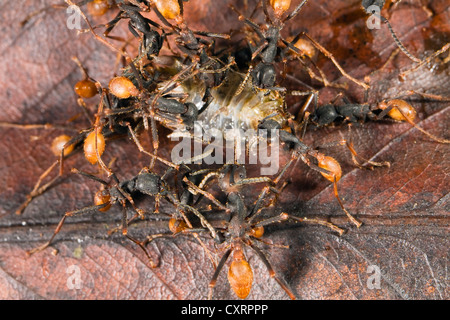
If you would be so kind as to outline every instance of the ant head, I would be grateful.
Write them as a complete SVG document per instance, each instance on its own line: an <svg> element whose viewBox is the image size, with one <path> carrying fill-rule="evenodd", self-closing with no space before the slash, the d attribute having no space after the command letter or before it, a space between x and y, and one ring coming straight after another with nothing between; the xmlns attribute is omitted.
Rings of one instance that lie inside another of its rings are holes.
<svg viewBox="0 0 450 320"><path fill-rule="evenodd" d="M166 19L173 19L179 24L183 22L182 11L183 11L182 4L180 7L180 3L183 4L177 0L155 0L153 2L160 14Z"/></svg>
<svg viewBox="0 0 450 320"><path fill-rule="evenodd" d="M236 191L236 184L241 180L246 178L246 171L245 166L236 164L231 164L224 166L221 170L219 182L221 189L227 192L227 193L231 192Z"/></svg>
<svg viewBox="0 0 450 320"><path fill-rule="evenodd" d="M186 223L182 220L177 219L175 218L171 218L169 221L169 230L174 234L176 234L183 231L183 230L187 229L187 227Z"/></svg>
<svg viewBox="0 0 450 320"><path fill-rule="evenodd" d="M87 4L87 9L89 14L93 16L101 16L105 14L110 8L111 7L107 0L93 0Z"/></svg>
<svg viewBox="0 0 450 320"><path fill-rule="evenodd" d="M237 296L241 299L245 299L249 294L252 286L253 280L253 273L251 267L247 261L241 246L239 245L234 248L232 260L228 272L228 279L231 287Z"/></svg>
<svg viewBox="0 0 450 320"><path fill-rule="evenodd" d="M56 156L60 155L63 149L64 149L64 156L68 156L74 149L75 145L72 144L68 146L65 145L71 140L71 137L67 135L61 135L54 138L54 139L51 146L52 153Z"/></svg>
<svg viewBox="0 0 450 320"><path fill-rule="evenodd" d="M111 93L115 96L120 99L126 99L132 96L136 96L139 95L139 91L136 87L131 80L126 77L122 76L118 76L111 79L109 83L109 89Z"/></svg>
<svg viewBox="0 0 450 320"><path fill-rule="evenodd" d="M272 8L274 12L276 17L280 20L281 16L288 10L289 10L291 4L291 0L270 0L269 3Z"/></svg>
<svg viewBox="0 0 450 320"><path fill-rule="evenodd" d="M98 206L101 205L106 205L98 210L102 212L105 212L109 210L111 206L111 197L108 191L106 190L100 190L96 192L94 196L94 204Z"/></svg>

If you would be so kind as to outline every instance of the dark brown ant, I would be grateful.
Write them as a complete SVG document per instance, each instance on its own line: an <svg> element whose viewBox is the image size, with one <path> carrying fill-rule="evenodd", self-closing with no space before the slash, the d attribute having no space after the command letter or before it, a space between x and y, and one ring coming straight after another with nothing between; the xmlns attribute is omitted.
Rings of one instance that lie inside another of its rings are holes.
<svg viewBox="0 0 450 320"><path fill-rule="evenodd" d="M276 70L274 64L277 61L286 60L286 54L289 49L298 55L304 55L305 51L311 51L315 47L329 58L344 76L367 90L370 86L352 77L344 71L330 52L329 52L317 42L305 33L301 33L294 38L290 43L281 37L280 33L286 22L294 18L300 11L302 7L306 4L307 0L304 0L294 8L292 12L283 18L283 16L289 9L291 1L277 0L268 2L275 15L273 20L269 14L267 0L261 0L263 9L266 17L267 25L263 28L254 22L240 14L231 4L230 7L239 15L239 19L252 28L258 36L261 42L258 47L252 50L251 62L257 58L260 60L255 66L250 65L247 75L241 87L245 86L245 82L251 77L253 86L260 89L277 90L285 91L285 88L275 86L276 80ZM302 41L299 37L305 36L310 41ZM306 50L301 50L306 46L310 47ZM286 49L282 49L281 44L285 45ZM310 55L314 55L314 52L309 52ZM321 81L328 83L325 79ZM239 90L236 94L240 94Z"/></svg>
<svg viewBox="0 0 450 320"><path fill-rule="evenodd" d="M317 126L326 126L335 123L339 121L352 123L361 122L368 120L381 120L387 117L396 121L403 122L407 122L433 140L440 143L450 143L450 140L440 138L436 137L418 126L415 122L417 117L417 112L412 106L403 99L395 98L384 100L374 106L367 104L363 104L351 103L346 97L342 97L344 104L336 106L335 102L321 106L314 111L308 119ZM448 100L439 96L421 93L413 91L409 91L405 94L409 96L417 94L423 97L440 101L446 101Z"/></svg>
<svg viewBox="0 0 450 320"><path fill-rule="evenodd" d="M187 185L182 181L182 188L179 195L172 191L171 201L175 209L173 213L169 215L168 228L171 233L163 233L148 235L145 240L140 243L141 246L146 246L155 239L164 238L173 238L182 235L190 235L194 237L204 249L215 268L217 263L213 257L205 244L198 235L201 233L211 233L211 228L212 228L204 217L196 207L194 200L194 195L190 191ZM183 168L187 168L189 172L182 174L185 179L194 184L198 183L199 176L191 176L189 167L183 166ZM193 212L199 218L202 225L201 227L194 227L190 217L188 214ZM220 241L218 232L215 236L215 241ZM177 169L175 177L181 173L179 168ZM129 223L138 217L136 215L129 220Z"/></svg>
<svg viewBox="0 0 450 320"><path fill-rule="evenodd" d="M253 280L253 271L245 256L244 245L252 248L268 269L270 277L275 279L291 299L296 299L295 294L283 280L277 276L271 264L261 249L256 245L255 241L267 243L261 239L264 233L264 226L285 221L289 219L296 221L323 225L328 227L342 235L344 230L326 221L316 219L300 218L283 213L277 216L261 220L256 219L262 211L263 206L262 199L266 198L266 192L270 190L275 194L275 198L270 201L265 207L274 203L283 186L279 190L275 188L288 168L289 164L283 168L276 178L272 180L268 177L247 178L245 166L235 164L225 164L220 170L214 171L206 169L193 172L194 176L198 174L205 174L198 185L186 184L192 193L204 195L220 208L230 213L230 219L226 228L222 231L225 239L221 246L228 248L223 255L216 268L210 283L209 299L211 299L217 279L227 260L231 255L232 261L228 270L228 280L232 289L240 299L245 299L250 292ZM267 184L263 191L250 212L248 212L239 190L247 184L263 183ZM210 194L204 191L209 179L218 179L218 184L221 190L227 194L227 203L225 208Z"/></svg>
<svg viewBox="0 0 450 320"><path fill-rule="evenodd" d="M326 155L310 147L296 137L294 133L282 129L278 122L272 119L266 119L260 123L259 128L269 130L277 130L280 141L288 145L293 150L291 158L286 166L286 169L295 161L299 158L312 169L319 172L326 179L333 183L334 190L334 194L341 208L349 219L355 226L359 227L363 224L350 214L344 206L339 196L337 184L342 175L342 170L338 161L332 157ZM263 194L260 196L258 201L262 201Z"/></svg>
<svg viewBox="0 0 450 320"><path fill-rule="evenodd" d="M138 193L155 198L155 212L158 212L159 202L162 197L166 198L180 209L194 213L201 221L213 237L217 238L218 236L215 230L203 216L202 214L192 207L177 200L177 198L173 195L165 181L165 174L161 177L144 167L139 174L129 180L120 182L115 173L111 173L112 182L111 184L100 178L91 174L75 169L71 172L77 173L102 184L102 189L97 192L94 197L94 205L72 211L66 212L58 224L51 238L44 244L27 252L30 255L41 251L49 246L60 231L67 217L100 211L105 211L109 210L110 206L116 203L120 204L122 208L122 223L120 229L123 235L143 249L152 267L158 266L153 261L145 248L146 242L139 241L128 234L128 223L127 204L130 204L139 217L144 218L145 211L137 208L133 199L133 194Z"/></svg>
<svg viewBox="0 0 450 320"><path fill-rule="evenodd" d="M283 214L253 223L249 223L247 219L249 218L247 209L241 197L238 193L230 192L227 198L227 207L231 212L231 218L224 233L226 240L222 245L227 249L220 260L209 284L209 299L212 299L213 291L220 273L229 257L232 256L232 261L228 270L228 280L232 289L240 299L245 299L250 292L253 281L253 271L245 256L244 250L244 246L250 246L262 261L268 270L270 277L274 278L288 295L292 299L296 299L296 296L286 283L277 275L268 259L263 252L255 243L263 235L264 226L284 221L288 219L288 214Z"/></svg>
<svg viewBox="0 0 450 320"><path fill-rule="evenodd" d="M197 76L205 83L206 90L202 99L205 108L212 102L211 89L220 86L225 79L227 70L230 67L221 62L214 53L210 53L208 49L214 45L214 40L212 41L198 37L229 39L230 35L199 31L192 31L187 25L183 17L183 2L176 0L168 1L152 1L153 9L163 24L171 28L176 35L177 33L176 43L178 48L189 57L190 63L195 64L197 68L201 69ZM175 25L171 24L168 20L173 20Z"/></svg>
<svg viewBox="0 0 450 320"><path fill-rule="evenodd" d="M116 39L118 38L110 36L108 35L121 19L129 18L128 26L129 30L135 37L140 38L138 31L142 33L142 39L140 43L140 56L145 55L149 60L153 56L157 56L163 46L164 36L161 36L153 27L161 29L160 25L145 17L141 14L142 8L131 4L118 3L118 7L120 11L113 20L106 24L106 28L103 35Z"/></svg>
<svg viewBox="0 0 450 320"><path fill-rule="evenodd" d="M217 279L228 258L232 253L232 262L229 268L228 275L228 279L231 287L237 296L242 299L246 298L250 292L253 280L253 272L245 256L243 249L244 246L250 246L257 254L266 266L271 277L275 279L286 292L291 299L296 299L295 295L286 283L277 276L266 256L253 241L260 241L265 242L260 239L264 233L264 226L287 220L289 217L285 214L259 221L253 222L241 196L239 190L242 186L262 182L272 184L272 180L267 177L251 178L247 178L245 167L241 165L233 164L225 164L220 170L214 171L206 169L193 172L191 176L204 175L199 184L187 183L188 190L194 194L201 194L209 199L221 209L226 210L230 215L230 219L225 228L222 232L225 239L220 245L227 248L215 270L214 274L209 285L210 289L208 298L211 299ZM225 192L227 198L225 207L213 196L204 190L208 181L213 178L218 179L218 184L221 190ZM185 176L183 182L189 182Z"/></svg>

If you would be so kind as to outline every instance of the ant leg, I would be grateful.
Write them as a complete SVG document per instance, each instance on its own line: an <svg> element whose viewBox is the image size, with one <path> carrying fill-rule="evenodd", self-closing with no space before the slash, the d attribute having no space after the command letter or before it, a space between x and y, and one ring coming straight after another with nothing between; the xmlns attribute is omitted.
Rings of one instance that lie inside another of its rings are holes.
<svg viewBox="0 0 450 320"><path fill-rule="evenodd" d="M251 64L248 69L247 74L245 76L243 80L240 84L238 88L234 94L234 97L238 96L244 90L251 75L252 69L253 71L253 67Z"/></svg>
<svg viewBox="0 0 450 320"><path fill-rule="evenodd" d="M409 58L413 61L420 64L422 63L422 61L411 54L402 43L399 38L398 38L391 25L387 19L379 15L378 14L378 18L387 24L387 25L392 37L394 40L398 48Z"/></svg>
<svg viewBox="0 0 450 320"><path fill-rule="evenodd" d="M364 82L362 82L349 75L340 65L332 54L305 32L304 32L300 35L307 37L317 49L321 52L328 58L329 58L336 67L341 73L346 78L367 90L371 87L370 86Z"/></svg>
<svg viewBox="0 0 450 320"><path fill-rule="evenodd" d="M169 196L174 204L186 210L191 212L195 215L200 219L202 225L208 229L211 234L212 238L217 240L220 238L219 237L215 229L201 213L190 205L184 204L181 203L172 196L172 197Z"/></svg>
<svg viewBox="0 0 450 320"><path fill-rule="evenodd" d="M130 135L131 133L132 138L139 150L141 152L148 155L154 159L155 159L167 165L168 166L173 168L177 170L179 169L179 166L171 162L157 156L145 150L139 141L136 135L136 134L129 123L126 123L126 124L129 129Z"/></svg>
<svg viewBox="0 0 450 320"><path fill-rule="evenodd" d="M406 75L410 73L415 71L421 67L425 64L430 62L430 61L438 56L443 53L449 50L450 46L450 43L447 43L439 50L434 53L428 57L420 61L420 63L412 68L403 72L400 74L400 78L405 78ZM447 63L448 62L450 58L447 57L444 61L444 63Z"/></svg>
<svg viewBox="0 0 450 320"><path fill-rule="evenodd" d="M204 36L213 38L230 39L230 36L227 34L221 34L208 32L202 31L193 31L194 34Z"/></svg>
<svg viewBox="0 0 450 320"><path fill-rule="evenodd" d="M247 18L240 13L234 6L230 4L229 6L237 15L238 13L238 18L239 20L244 22L245 24L249 26L256 32L257 36L261 39L265 39L264 35L261 33L261 29L260 26L248 18Z"/></svg>
<svg viewBox="0 0 450 320"><path fill-rule="evenodd" d="M84 141L89 131L86 131L86 132L83 130L76 136L72 138L65 144L61 150L61 152L59 158L60 167L59 170L59 175L61 176L63 175L64 167L64 160L66 156L64 155L65 151L65 149L72 145L74 145L79 143L82 141Z"/></svg>
<svg viewBox="0 0 450 320"><path fill-rule="evenodd" d="M359 227L363 224L350 214L344 206L339 196L338 191L336 176L334 176L333 186L334 188L334 194L341 208L345 213L350 221L354 224L359 228Z"/></svg>
<svg viewBox="0 0 450 320"><path fill-rule="evenodd" d="M289 218L289 215L285 213L281 213L281 214L274 217L268 218L260 221L253 225L254 228L263 227L271 224L278 223L285 221Z"/></svg>
<svg viewBox="0 0 450 320"><path fill-rule="evenodd" d="M229 249L225 252L216 268L212 278L210 281L209 286L208 300L211 300L212 298L213 290L215 286L219 275L224 266L232 251L231 247L230 249Z"/></svg>
<svg viewBox="0 0 450 320"><path fill-rule="evenodd" d="M199 182L198 188L203 189L209 179L220 176L220 175L221 174L216 171L210 171L213 169L202 169L200 170L199 170L190 174L190 176L200 175L205 173L208 172L203 178L200 183Z"/></svg>
<svg viewBox="0 0 450 320"><path fill-rule="evenodd" d="M199 244L200 244L207 254L214 268L217 266L217 263L210 251L205 244L200 238L199 234L197 233L207 231L203 229L194 228L183 210L179 210L180 213L188 228L181 231L180 233L192 233L192 234Z"/></svg>
<svg viewBox="0 0 450 320"><path fill-rule="evenodd" d="M258 256L262 261L268 270L270 277L276 280L277 282L281 287L288 295L292 300L296 300L297 299L291 288L280 278L277 275L272 266L265 255L256 245L252 244L250 244L251 248L255 251Z"/></svg>
<svg viewBox="0 0 450 320"><path fill-rule="evenodd" d="M93 27L89 21L86 16L77 4L73 3L73 1L71 0L65 0L65 2L75 10L77 14L79 14L87 24L89 30L92 34L96 40L100 42L115 52L117 52L129 60L131 60L126 51L120 50L115 47L105 39L96 34Z"/></svg>
<svg viewBox="0 0 450 320"><path fill-rule="evenodd" d="M95 176L86 172L78 170L79 169L73 168L72 168L71 172L77 174L79 174L90 179L100 183L105 186L109 185L108 184L107 182L102 179Z"/></svg>
<svg viewBox="0 0 450 320"><path fill-rule="evenodd" d="M262 202L266 197L266 195L268 191L272 191L273 193L274 189L270 186L266 186L261 192L252 209L248 216L249 216L249 223L251 223L259 214L262 210ZM272 182L275 186L278 184L282 177L293 162L293 159L290 159L289 161L284 167L279 174ZM275 194L279 194L279 191L276 191Z"/></svg>
<svg viewBox="0 0 450 320"><path fill-rule="evenodd" d="M159 148L159 140L158 131L156 125L156 121L155 121L153 109L151 109L150 112L150 125L152 140L153 149L153 153L154 157L152 157L152 159L150 163L150 168L154 168L153 167L155 163L155 158L157 157L157 153Z"/></svg>
<svg viewBox="0 0 450 320"><path fill-rule="evenodd" d="M450 98L444 97L440 95L431 94L420 92L413 90L408 90L403 94L401 94L395 98L389 100L397 99L401 97L409 96L414 95L418 95L424 98L441 102L449 102L450 100Z"/></svg>
<svg viewBox="0 0 450 320"><path fill-rule="evenodd" d="M58 224L51 238L44 244L38 247L31 250L27 251L27 255L31 255L38 252L43 250L49 246L53 241L56 236L60 231L64 223L66 218L71 216L80 215L98 210L103 208L109 205L109 203L105 203L103 204L91 206L76 210L68 212L67 211Z"/></svg>
<svg viewBox="0 0 450 320"><path fill-rule="evenodd" d="M207 198L213 202L216 206L225 211L229 212L229 209L219 201L210 193L200 188L193 183L186 177L184 177L183 180L188 186L188 188L191 193L195 195L199 194L199 193Z"/></svg>
<svg viewBox="0 0 450 320"><path fill-rule="evenodd" d="M292 19L300 12L301 8L305 5L308 0L303 0L287 17L283 19L283 23L284 23Z"/></svg>
<svg viewBox="0 0 450 320"><path fill-rule="evenodd" d="M288 218L295 221L309 223L322 225L327 227L339 233L339 235L343 235L345 232L346 231L342 229L331 223L327 221L318 219L303 217L301 218L290 215L289 214Z"/></svg>
<svg viewBox="0 0 450 320"><path fill-rule="evenodd" d="M132 237L127 234L125 234L125 237L136 244L142 249L146 256L149 261L150 265L152 268L156 268L158 265L153 261L148 252L145 246L145 243L138 240Z"/></svg>
<svg viewBox="0 0 450 320"><path fill-rule="evenodd" d="M20 26L23 28L33 17L43 12L45 12L51 9L64 9L68 8L64 5L57 4L53 4L37 10L28 15L25 19L20 22Z"/></svg>
<svg viewBox="0 0 450 320"><path fill-rule="evenodd" d="M41 186L41 184L43 180L53 169L58 163L58 161L56 161L45 171L41 174L32 191L28 194L24 203L17 209L15 213L18 215L22 214L31 201L35 198L42 194L50 188L59 177L60 176L57 176L47 183L45 185Z"/></svg>
<svg viewBox="0 0 450 320"><path fill-rule="evenodd" d="M351 140L351 123L348 124L349 134L349 139L342 139L342 140L329 143L320 146L320 148L326 148L336 146L344 146L350 151L352 158L353 163L359 168L362 169L364 168L373 170L373 167L380 167L385 166L390 167L390 163L386 161L382 162L375 162L367 159L359 155L354 148L353 142ZM358 160L358 157L362 162L361 164Z"/></svg>

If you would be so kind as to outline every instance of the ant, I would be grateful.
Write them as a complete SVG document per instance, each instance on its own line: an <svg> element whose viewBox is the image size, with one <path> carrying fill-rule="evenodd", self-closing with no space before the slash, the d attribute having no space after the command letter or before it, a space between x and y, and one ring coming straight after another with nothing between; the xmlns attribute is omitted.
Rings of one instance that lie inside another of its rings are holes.
<svg viewBox="0 0 450 320"><path fill-rule="evenodd" d="M159 203L160 199L164 197L181 208L197 215L201 219L203 224L208 228L214 238L218 236L215 230L199 212L192 207L177 200L170 190L165 181L165 178L168 171L162 176L156 174L144 167L135 177L121 182L117 177L115 173L111 173L112 183L109 183L102 179L93 175L76 169L72 169L73 173L79 174L102 184L102 188L94 195L94 205L82 208L77 210L66 212L58 224L52 236L47 242L40 246L29 251L28 254L30 255L43 250L49 246L60 231L65 221L69 217L98 211L107 212L113 204L117 203L121 205L122 209L122 221L120 229L123 235L130 240L141 247L145 253L152 267L158 266L151 258L145 247L145 243L138 240L132 237L128 234L128 223L127 204L130 204L140 217L143 218L145 213L142 209L137 208L133 199L133 194L138 193L155 198L155 212L158 212Z"/></svg>
<svg viewBox="0 0 450 320"><path fill-rule="evenodd" d="M182 189L180 194L172 192L168 198L176 209L173 214L169 214L168 228L171 233L160 233L147 236L145 240L140 242L140 246L145 247L151 242L156 239L169 237L172 238L182 235L192 235L199 243L203 247L214 267L216 267L216 262L209 250L199 236L200 233L210 233L216 241L220 241L219 235L199 210L195 208L194 198L193 194L188 188L183 179L182 184ZM187 168L188 172L182 175L194 184L198 182L199 176L192 176L188 173L192 172L187 166L183 165L183 168ZM187 213L192 213L200 219L202 227L194 227ZM128 221L130 222L138 217L137 214ZM177 169L176 174L181 173Z"/></svg>
<svg viewBox="0 0 450 320"><path fill-rule="evenodd" d="M194 194L200 194L208 198L222 209L227 211L230 215L230 219L227 224L226 228L221 231L226 240L221 242L221 246L228 248L222 256L209 283L209 293L208 298L212 300L213 289L220 273L232 253L232 262L229 268L228 275L228 279L231 287L237 296L241 299L245 299L250 292L253 280L253 271L246 258L243 249L244 246L250 246L257 254L266 266L271 277L275 279L286 292L291 299L296 299L295 295L286 283L277 276L266 256L253 241L260 241L265 242L260 239L264 233L264 226L283 221L287 219L289 215L285 214L256 222L250 222L250 217L241 195L239 194L239 190L243 185L261 182L272 182L269 177L251 178L247 178L245 167L241 165L233 164L225 164L222 168L216 171L207 170L201 170L192 173L191 178L205 173L198 186L190 182L186 177L182 180L187 183L188 190ZM213 178L217 178L219 187L227 194L226 206L223 206L214 196L203 190L208 182L207 181Z"/></svg>
<svg viewBox="0 0 450 320"><path fill-rule="evenodd" d="M145 17L141 14L142 8L130 4L118 3L118 7L120 11L113 20L106 24L106 28L103 35L114 39L118 39L108 35L121 19L129 18L128 26L129 30L136 38L140 38L138 31L142 33L142 37L139 50L141 56L145 54L149 60L153 56L158 56L163 45L164 35L162 36L151 26L161 29L160 25Z"/></svg>
<svg viewBox="0 0 450 320"><path fill-rule="evenodd" d="M344 76L357 84L367 90L369 86L346 73L336 60L333 55L306 33L300 33L290 42L283 39L280 34L286 22L294 18L300 11L302 7L306 4L307 0L304 0L294 8L292 12L283 18L283 16L289 9L291 3L288 1L280 0L270 1L269 4L272 9L275 16L274 19L271 18L268 9L267 0L261 0L264 13L268 24L263 28L241 14L230 4L231 9L239 15L239 19L254 30L262 43L256 49L252 49L251 61L259 57L260 61L254 66L250 66L246 76L241 86L242 89L250 76L254 87L265 90L278 90L285 91L285 88L279 87L275 87L276 79L276 72L274 63L281 58L286 61L286 56L288 49L294 52L298 55L304 55L302 48L309 47L306 51L312 56L316 53L310 51L315 47L329 58ZM287 47L283 51L278 43L282 43ZM308 38L309 42L301 41L302 36ZM238 90L237 94L241 93Z"/></svg>
<svg viewBox="0 0 450 320"><path fill-rule="evenodd" d="M309 117L312 123L318 126L325 126L330 125L339 121L345 121L350 123L363 122L367 120L381 120L387 117L395 121L403 122L407 122L414 127L433 140L440 143L450 143L450 140L438 138L421 128L415 123L417 116L416 110L408 103L404 99L394 98L384 100L374 106L367 104L363 104L351 103L346 97L342 97L344 105L336 105L336 100L342 95L340 95L330 104L324 105L316 109ZM441 101L447 101L447 99L434 95L422 93L410 90L405 95L410 96L416 94L426 98Z"/></svg>
<svg viewBox="0 0 450 320"><path fill-rule="evenodd" d="M228 280L232 289L240 299L245 299L250 293L253 280L253 272L244 252L245 245L251 247L262 261L268 270L270 277L274 278L291 299L297 299L292 290L275 272L271 264L261 249L257 246L255 242L269 243L261 239L264 234L264 227L272 224L279 223L289 220L323 225L328 227L342 235L344 230L326 221L315 219L295 217L283 212L279 215L263 219L257 219L264 208L273 204L276 200L277 196L284 187L277 189L275 187L287 170L290 164L289 162L280 172L274 181L267 177L251 178L246 178L246 171L244 166L233 164L227 164L221 170L208 173L198 187L202 187L207 179L214 177L218 178L218 184L227 194L226 208L230 213L230 220L222 231L226 240L220 245L227 248L215 270L209 285L209 299L211 299L216 282L223 267L230 256L232 260L228 270ZM264 189L250 211L247 209L239 190L245 184L264 182L268 184ZM266 198L266 193L269 189L275 194L275 198L271 199L269 203L263 206L261 200Z"/></svg>
<svg viewBox="0 0 450 320"><path fill-rule="evenodd" d="M183 2L176 0L171 0L161 1L151 1L151 5L156 14L163 24L170 28L179 36L176 40L178 48L185 54L195 61L201 60L200 53L204 51L205 46L209 46L212 44L205 39L196 37L196 35L212 38L230 39L229 35L224 34L220 34L202 31L192 31L185 22L183 16ZM171 24L168 20L174 20L175 25Z"/></svg>
<svg viewBox="0 0 450 320"><path fill-rule="evenodd" d="M253 272L244 252L244 246L248 246L252 248L265 265L268 270L270 277L274 278L288 295L291 299L296 300L295 295L289 287L275 272L271 264L261 249L255 243L255 241L262 241L261 238L264 233L264 226L284 221L289 217L285 214L253 223L248 223L248 212L244 203L241 197L238 193L232 192L227 195L227 206L231 213L231 218L224 233L226 240L222 245L228 248L222 256L209 284L209 299L212 299L213 290L216 284L217 279L226 262L231 254L232 260L228 270L228 280L231 287L235 293L240 299L244 299L249 295L253 281Z"/></svg>
<svg viewBox="0 0 450 320"><path fill-rule="evenodd" d="M158 131L156 125L156 120L169 128L179 128L181 125L192 126L197 117L198 112L195 106L191 103L185 103L178 100L176 95L172 98L170 93L176 85L175 81L179 78L182 77L192 69L191 67L184 69L178 73L162 88L155 92L148 90L142 74L138 72L133 63L130 66L139 85L139 90L135 85L131 79L123 75L112 78L109 83L109 91L114 97L127 103L127 107L115 108L111 108L106 112L106 116L111 117L132 113L137 116L142 117L145 130L150 129L155 155L159 147Z"/></svg>
<svg viewBox="0 0 450 320"><path fill-rule="evenodd" d="M395 42L398 47L408 58L417 63L421 62L421 60L412 55L405 47L400 40L394 31L391 25L387 19L379 14L377 12L374 8L376 6L379 13L385 4L385 0L362 0L361 5L366 12L373 15L379 19L387 25L390 33Z"/></svg>
<svg viewBox="0 0 450 320"><path fill-rule="evenodd" d="M104 180L98 177L76 169L72 169L73 173L79 174L102 184L102 189L97 192L94 197L94 205L71 211L65 213L58 224L51 238L44 244L27 252L30 255L43 250L49 246L60 231L67 217L85 214L94 212L98 210L104 212L109 210L112 204L119 203L122 207L123 211L122 218L122 227L121 225L122 234L132 241L136 243L139 242L128 235L127 228L127 203L130 203L136 212L143 216L143 211L137 208L131 195L132 192L139 191L145 194L156 196L161 189L161 178L155 174L143 170L135 177L126 181L120 182L116 175L112 174L113 182L111 185ZM146 251L152 268L156 266Z"/></svg>
<svg viewBox="0 0 450 320"><path fill-rule="evenodd" d="M230 35L201 31L192 31L185 22L183 16L183 2L176 0L168 1L152 1L151 5L156 14L163 24L172 29L174 33L178 35L175 41L180 51L189 57L191 63L202 70L198 74L199 79L205 83L205 92L202 100L204 104L203 108L205 108L212 102L211 89L220 86L223 82L226 76L226 72L232 63L224 66L221 60L215 57L215 54L209 54L208 49L215 43L196 36L201 36L211 38L229 39ZM173 20L175 25L171 24L168 20Z"/></svg>
<svg viewBox="0 0 450 320"><path fill-rule="evenodd" d="M268 119L264 119L259 125L259 129L274 130L279 134L279 140L293 149L291 158L287 164L286 168L290 166L294 161L300 158L307 166L314 170L319 172L323 177L333 183L334 194L341 208L352 223L358 228L363 224L350 214L344 206L339 196L337 184L342 175L342 170L338 161L332 157L326 155L310 147L296 137L294 133L283 130L278 122L270 118ZM260 195L258 201L262 201L263 195ZM264 192L268 192L265 188Z"/></svg>

